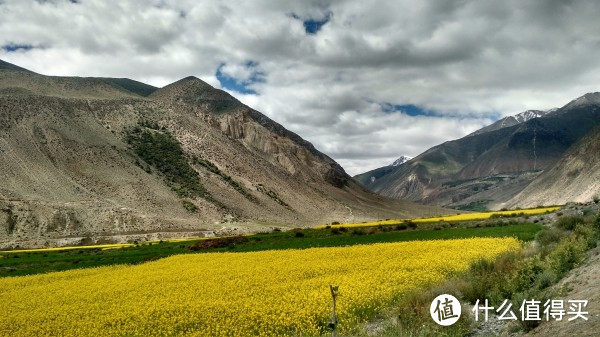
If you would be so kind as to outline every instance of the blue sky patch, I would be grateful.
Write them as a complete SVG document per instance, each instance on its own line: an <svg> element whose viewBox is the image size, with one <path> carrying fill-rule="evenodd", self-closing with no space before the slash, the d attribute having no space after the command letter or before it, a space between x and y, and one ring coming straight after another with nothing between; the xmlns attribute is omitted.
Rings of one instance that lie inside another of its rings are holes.
<svg viewBox="0 0 600 337"><path fill-rule="evenodd" d="M412 104L404 105L395 105L388 103L381 103L382 111L388 113L397 112L401 112L406 114L410 116L420 116L439 117L443 116L443 115L435 111L425 109L418 106Z"/></svg>
<svg viewBox="0 0 600 337"><path fill-rule="evenodd" d="M305 32L310 35L314 35L318 33L325 24L329 22L333 14L330 10L323 19L317 19L311 18L303 19L298 15L294 13L290 14L292 18L302 21L305 29Z"/></svg>
<svg viewBox="0 0 600 337"><path fill-rule="evenodd" d="M258 62L252 61L248 61L243 65L251 72L251 76L247 79L240 79L236 78L224 73L223 69L226 65L226 63L222 63L218 68L216 72L216 76L220 83L222 88L237 92L244 94L249 94L256 95L258 94L255 90L251 88L251 85L255 83L260 83L265 81L265 76L264 72L260 70Z"/></svg>
<svg viewBox="0 0 600 337"><path fill-rule="evenodd" d="M442 113L438 111L432 110L427 109L416 105L411 104L401 105L397 105L386 102L382 103L378 103L384 113L394 113L396 112L403 113L409 116L415 117L419 116L434 117L447 117L452 118L456 117L481 118L487 118L496 121L502 117L502 115L496 112L482 113L462 113L449 111Z"/></svg>
<svg viewBox="0 0 600 337"><path fill-rule="evenodd" d="M10 44L0 47L6 52L13 52L24 51L28 51L34 48L32 45L20 44Z"/></svg>

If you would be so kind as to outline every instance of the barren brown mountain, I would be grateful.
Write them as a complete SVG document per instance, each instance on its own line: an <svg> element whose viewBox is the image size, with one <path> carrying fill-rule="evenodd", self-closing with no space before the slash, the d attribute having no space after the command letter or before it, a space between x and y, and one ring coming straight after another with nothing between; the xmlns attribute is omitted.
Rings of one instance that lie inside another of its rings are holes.
<svg viewBox="0 0 600 337"><path fill-rule="evenodd" d="M512 199L502 206L509 207L533 207L539 205L551 205L564 204L568 202L587 202L596 198L600 198L600 129L597 128L570 149L553 167L542 174Z"/></svg>
<svg viewBox="0 0 600 337"><path fill-rule="evenodd" d="M127 79L58 77L40 75L0 61L0 248L27 247L152 238L196 236L203 230L221 233L255 231L275 226L305 226L336 221L360 221L369 219L437 214L443 210L390 199L369 192L354 182L335 161L317 150L308 142L260 113L244 105L225 92L214 88L197 78L189 77L160 89Z"/></svg>

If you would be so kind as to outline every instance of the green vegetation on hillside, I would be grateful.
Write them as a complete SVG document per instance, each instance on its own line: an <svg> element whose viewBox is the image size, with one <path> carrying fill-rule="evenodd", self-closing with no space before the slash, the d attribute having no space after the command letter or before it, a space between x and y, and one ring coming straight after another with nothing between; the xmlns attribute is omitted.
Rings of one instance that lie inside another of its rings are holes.
<svg viewBox="0 0 600 337"><path fill-rule="evenodd" d="M259 201L252 195L237 181L223 172L213 163L208 160L194 156L188 157L184 152L179 141L172 136L167 130L154 121L144 119L139 122L139 126L132 129L127 133L126 140L133 150L144 162L164 175L169 186L182 198L189 198L200 197L211 201L219 206L223 207L218 201L214 200L200 181L200 176L192 165L197 165L218 176L226 183L249 200L255 203ZM183 205L189 211L193 212L198 209L187 199ZM151 172L150 168L146 167L138 162L137 165L147 172Z"/></svg>
<svg viewBox="0 0 600 337"><path fill-rule="evenodd" d="M267 188L262 184L257 184L256 187L257 191L263 193L272 199L279 204L285 207L290 208L290 207L286 202L281 199L277 193Z"/></svg>
<svg viewBox="0 0 600 337"><path fill-rule="evenodd" d="M241 184L230 176L221 171L216 165L208 160L199 158L195 156L192 159L192 163L203 167L210 172L218 176L225 182L235 190L241 194L249 200L253 202L258 202L255 197L250 194Z"/></svg>
<svg viewBox="0 0 600 337"><path fill-rule="evenodd" d="M453 209L465 211L480 212L484 212L489 211L488 207L487 206L491 200L478 200L467 204L455 206L452 207Z"/></svg>
<svg viewBox="0 0 600 337"><path fill-rule="evenodd" d="M128 144L130 144L137 155L148 164L164 175L169 186L181 197L186 197L191 198L196 197L209 198L210 196L208 192L201 183L199 175L188 162L179 142L167 131L162 131L152 130L148 128L134 127L127 135L126 139Z"/></svg>

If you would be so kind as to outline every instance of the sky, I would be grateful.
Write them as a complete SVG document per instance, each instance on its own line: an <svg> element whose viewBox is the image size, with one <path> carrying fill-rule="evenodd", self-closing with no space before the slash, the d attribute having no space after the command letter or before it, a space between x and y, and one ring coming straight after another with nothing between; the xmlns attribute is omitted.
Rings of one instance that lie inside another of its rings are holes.
<svg viewBox="0 0 600 337"><path fill-rule="evenodd" d="M46 75L127 77L160 87L190 75L198 77L216 87L226 90L246 104L262 112L314 144L320 150L335 159L352 175L392 163L400 155L415 156L437 144L461 137L502 117L527 110L559 107L588 92L600 91L600 2L555 0L483 0L395 1L362 0L332 1L234 0L226 1L186 0L182 1L134 0L0 0L0 59Z"/></svg>

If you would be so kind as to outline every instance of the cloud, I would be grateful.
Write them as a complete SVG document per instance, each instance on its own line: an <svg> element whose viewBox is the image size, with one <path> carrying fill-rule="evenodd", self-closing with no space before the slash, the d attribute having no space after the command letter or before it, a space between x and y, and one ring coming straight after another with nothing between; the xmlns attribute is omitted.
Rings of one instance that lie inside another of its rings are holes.
<svg viewBox="0 0 600 337"><path fill-rule="evenodd" d="M261 111L313 143L316 147L336 159L352 174L387 164L400 155L415 155L444 141L462 136L500 117L530 109L544 109L560 106L587 92L600 91L600 43L599 2L590 0L574 1L483 0L413 1L358 0L318 1L235 0L224 2L214 0L150 1L125 0L114 3L98 0L69 1L65 0L32 1L4 0L0 4L0 58L43 74L62 75L128 77L161 86L192 74L227 90L247 104Z"/></svg>

